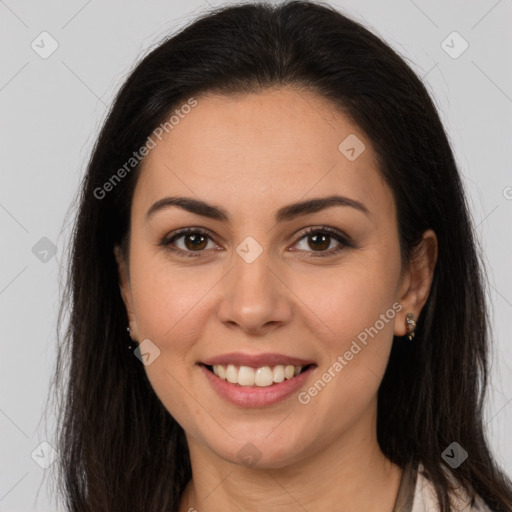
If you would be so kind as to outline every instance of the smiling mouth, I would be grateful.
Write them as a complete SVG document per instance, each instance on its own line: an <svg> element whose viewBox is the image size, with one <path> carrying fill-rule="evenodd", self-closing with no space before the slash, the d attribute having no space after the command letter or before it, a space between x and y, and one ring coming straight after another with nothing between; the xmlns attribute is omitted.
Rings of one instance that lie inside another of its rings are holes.
<svg viewBox="0 0 512 512"><path fill-rule="evenodd" d="M253 386L258 387L270 387L295 377L316 366L314 363L305 366L289 365L269 365L256 368L231 364L225 365L202 365L219 378L232 384L240 386L249 387Z"/></svg>

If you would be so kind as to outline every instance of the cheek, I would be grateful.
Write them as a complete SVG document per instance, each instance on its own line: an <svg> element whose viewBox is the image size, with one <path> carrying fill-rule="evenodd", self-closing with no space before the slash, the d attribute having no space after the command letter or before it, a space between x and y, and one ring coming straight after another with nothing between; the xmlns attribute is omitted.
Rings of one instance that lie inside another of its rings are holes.
<svg viewBox="0 0 512 512"><path fill-rule="evenodd" d="M294 282L290 286L305 305L316 315L320 331L336 335L343 341L355 336L366 328L372 325L391 308L396 299L396 292L400 269L393 259L384 257L377 251L370 251L362 256L355 256L335 268L306 273L294 278Z"/></svg>
<svg viewBox="0 0 512 512"><path fill-rule="evenodd" d="M133 254L131 275L134 307L140 339L149 339L158 345L164 357L172 353L173 357L168 359L169 363L183 356L193 343L199 338L211 312L207 307L209 292L214 292L216 286L221 285L222 272L214 271L212 267L184 266L180 267L167 261L164 254L152 254L142 250Z"/></svg>
<svg viewBox="0 0 512 512"><path fill-rule="evenodd" d="M317 378L302 396L302 400L311 400L310 404L317 412L310 419L312 428L322 428L321 422L327 417L346 417L335 430L345 428L352 419L360 417L375 397L386 368L393 339L395 316L402 306L396 301L395 292L399 269L391 260L379 257L377 251L371 255L367 253L358 264L354 263L331 273L330 278L306 279L295 283L298 296L307 297L306 304L301 310L301 315L308 318L308 322L324 350L324 356L317 373Z"/></svg>
<svg viewBox="0 0 512 512"><path fill-rule="evenodd" d="M171 264L161 255L148 254L141 251L133 254L131 278L135 313L140 341L150 339L158 348L159 354L152 363L144 367L145 371L154 391L169 412L192 432L196 429L195 421L189 418L201 417L201 409L198 403L190 399L190 395L185 391L190 385L190 369L195 362L190 349L202 335L204 324L208 316L205 311L205 294L219 280L205 271L202 278L193 267L179 269Z"/></svg>
<svg viewBox="0 0 512 512"><path fill-rule="evenodd" d="M356 417L375 394L386 368L393 339L396 312L401 308L395 297L400 268L398 255L391 251L387 253L375 248L359 253L336 268L297 279L292 288L305 302L300 314L307 318L312 331L321 343L325 352L318 378L325 374L325 379L329 379L328 391L319 398L318 407L322 403L325 408L337 414L340 410L351 411Z"/></svg>

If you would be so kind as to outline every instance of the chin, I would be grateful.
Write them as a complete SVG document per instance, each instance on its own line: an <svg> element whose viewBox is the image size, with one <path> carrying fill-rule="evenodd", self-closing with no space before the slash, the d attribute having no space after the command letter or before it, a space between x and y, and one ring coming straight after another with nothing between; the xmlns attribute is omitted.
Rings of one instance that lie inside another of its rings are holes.
<svg viewBox="0 0 512 512"><path fill-rule="evenodd" d="M245 436L245 440L235 439L228 439L229 446L217 447L213 446L212 449L219 457L229 462L237 465L255 469L277 469L285 467L301 459L301 454L303 454L304 446L304 442L295 444L289 443L284 446L282 442L269 439L264 436L251 440L250 436Z"/></svg>

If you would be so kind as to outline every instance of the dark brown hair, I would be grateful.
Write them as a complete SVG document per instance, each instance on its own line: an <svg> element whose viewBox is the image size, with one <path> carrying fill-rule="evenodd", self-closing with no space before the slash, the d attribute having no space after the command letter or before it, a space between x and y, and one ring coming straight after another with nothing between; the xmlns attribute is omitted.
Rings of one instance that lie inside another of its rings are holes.
<svg viewBox="0 0 512 512"><path fill-rule="evenodd" d="M288 85L317 91L358 124L375 147L381 173L392 190L396 202L402 259L407 261L426 228L434 229L439 241L439 254L429 298L420 316L414 344L395 337L389 363L378 394L378 441L384 454L397 465L422 463L436 488L442 512L448 512L448 484L441 452L455 440L469 453L469 458L452 473L471 494L477 491L494 511L512 511L512 484L494 460L484 435L483 406L487 385L490 334L482 266L461 180L446 133L425 86L399 55L373 33L326 4L292 0L281 5L255 4L232 5L211 11L161 43L138 63L120 90L99 134L81 188L70 253L69 274L59 316L59 345L54 385L58 411L59 488L70 511L147 512L177 511L181 494L192 473L184 432L156 396L141 364L128 347L126 310L121 298L113 246L122 244L127 257L131 202L139 168L138 164L100 198L98 192L146 141L151 132L182 102L206 92L241 94ZM68 305L70 314L66 332L61 336L62 314Z"/></svg>

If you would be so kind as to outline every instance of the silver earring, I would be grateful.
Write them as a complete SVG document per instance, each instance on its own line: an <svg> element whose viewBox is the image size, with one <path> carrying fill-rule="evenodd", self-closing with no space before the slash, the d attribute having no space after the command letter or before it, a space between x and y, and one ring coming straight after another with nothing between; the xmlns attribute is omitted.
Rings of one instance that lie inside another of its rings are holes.
<svg viewBox="0 0 512 512"><path fill-rule="evenodd" d="M408 331L408 338L411 342L412 341L415 335L416 326L416 322L412 313L408 313L406 317L406 324Z"/></svg>
<svg viewBox="0 0 512 512"><path fill-rule="evenodd" d="M127 331L129 335L130 337L131 335L131 331L129 326L127 327Z"/></svg>

